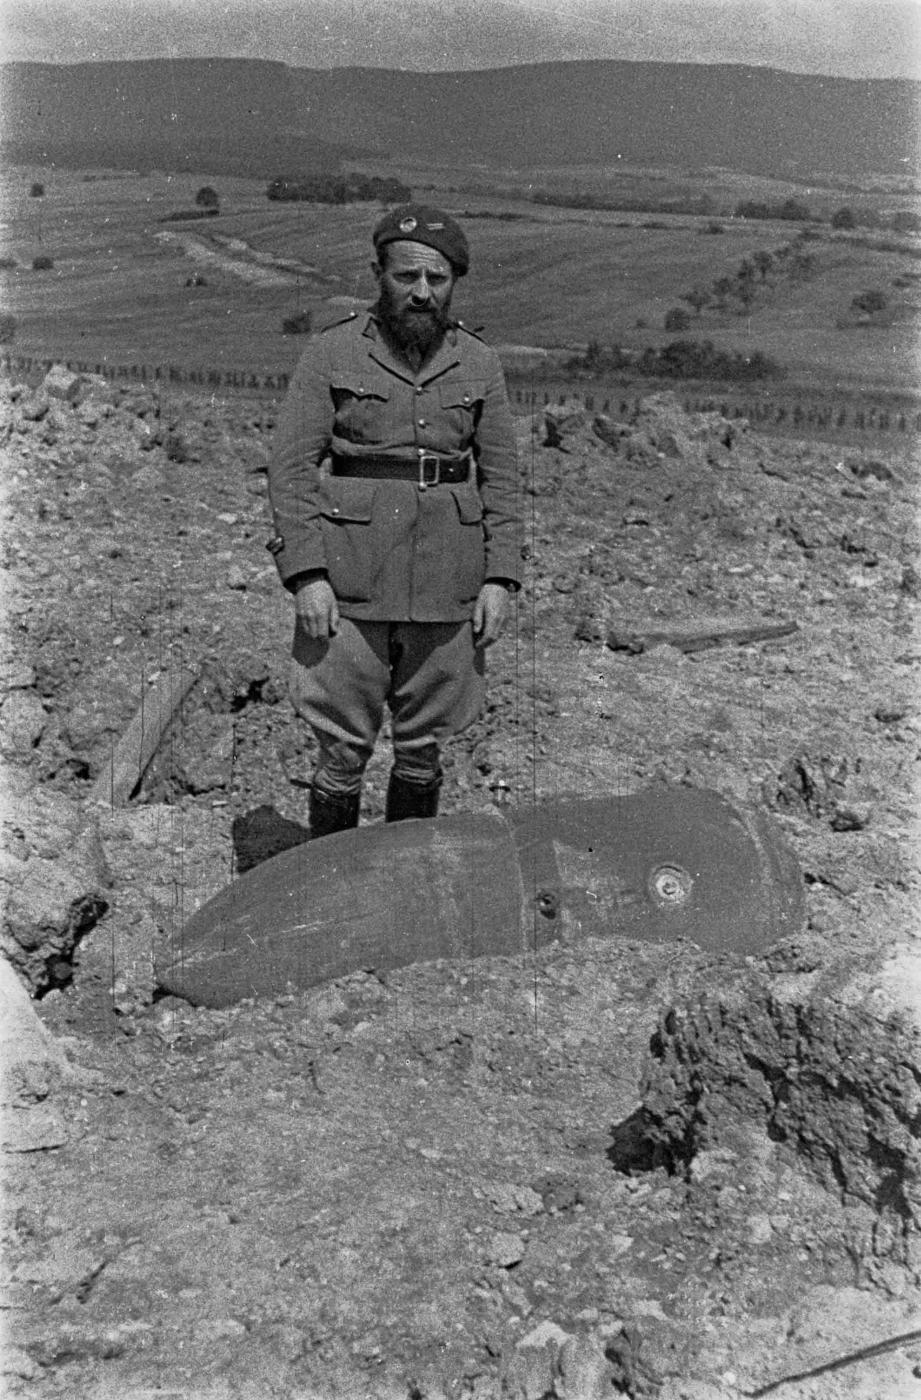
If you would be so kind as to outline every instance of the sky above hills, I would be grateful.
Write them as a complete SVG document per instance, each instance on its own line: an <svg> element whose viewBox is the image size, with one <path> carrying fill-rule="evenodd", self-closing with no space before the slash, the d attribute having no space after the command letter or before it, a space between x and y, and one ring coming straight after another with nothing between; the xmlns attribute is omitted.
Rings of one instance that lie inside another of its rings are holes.
<svg viewBox="0 0 921 1400"><path fill-rule="evenodd" d="M834 74L852 77L921 77L921 0L118 0L0 0L0 45L4 59L65 63L133 58L200 56L268 58L303 67L370 66L425 71L485 68L542 61L593 58L766 65L798 72Z"/></svg>

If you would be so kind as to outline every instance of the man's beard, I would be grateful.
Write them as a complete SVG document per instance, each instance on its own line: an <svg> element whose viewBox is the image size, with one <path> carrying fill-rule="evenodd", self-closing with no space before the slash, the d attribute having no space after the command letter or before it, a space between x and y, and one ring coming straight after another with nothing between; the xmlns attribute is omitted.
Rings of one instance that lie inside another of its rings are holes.
<svg viewBox="0 0 921 1400"><path fill-rule="evenodd" d="M378 299L378 311L381 323L394 348L412 364L419 365L440 346L450 323L447 306L437 310L428 309L417 311L407 308L400 312L395 311L386 290L382 288Z"/></svg>

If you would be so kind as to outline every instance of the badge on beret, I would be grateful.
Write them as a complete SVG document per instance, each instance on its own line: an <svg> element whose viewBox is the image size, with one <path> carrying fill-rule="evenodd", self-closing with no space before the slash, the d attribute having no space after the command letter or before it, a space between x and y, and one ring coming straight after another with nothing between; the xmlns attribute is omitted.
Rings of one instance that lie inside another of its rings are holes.
<svg viewBox="0 0 921 1400"><path fill-rule="evenodd" d="M410 216L400 221L399 228L402 233L409 234L413 232L417 227L417 220L413 217Z"/></svg>

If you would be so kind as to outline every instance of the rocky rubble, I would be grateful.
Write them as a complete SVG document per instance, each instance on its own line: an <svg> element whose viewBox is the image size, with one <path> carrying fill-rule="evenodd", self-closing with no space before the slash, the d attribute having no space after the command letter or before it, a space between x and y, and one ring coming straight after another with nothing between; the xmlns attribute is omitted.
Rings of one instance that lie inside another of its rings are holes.
<svg viewBox="0 0 921 1400"><path fill-rule="evenodd" d="M290 612L267 555L263 472L272 422L262 411L144 393L56 370L39 388L3 387L0 428L9 465L3 515L5 621L0 710L5 780L2 948L46 1025L65 1040L52 1072L29 1070L6 1093L28 1146L15 1152L5 1244L17 1336L3 1363L7 1388L53 1397L137 1397L165 1387L205 1400L342 1395L537 1400L616 1394L665 1400L730 1400L919 1326L917 851L918 666L916 462L764 438L712 414L686 416L671 395L654 395L625 421L557 408L518 425L531 564L514 629L492 652L487 712L446 754L445 810L689 782L772 807L803 867L809 919L801 934L749 963L614 941L465 966L423 966L210 1013L156 995L158 956L179 946L188 913L235 877L234 832L268 806L292 829L302 820L312 749L284 701ZM112 752L159 683L191 666L199 678L132 800L121 806L90 800ZM783 1387L784 1400L909 1399L921 1351L905 1346ZM790 634L688 654L671 645L612 651L608 636L699 621L794 620ZM386 753L370 769L364 820L381 816Z"/></svg>

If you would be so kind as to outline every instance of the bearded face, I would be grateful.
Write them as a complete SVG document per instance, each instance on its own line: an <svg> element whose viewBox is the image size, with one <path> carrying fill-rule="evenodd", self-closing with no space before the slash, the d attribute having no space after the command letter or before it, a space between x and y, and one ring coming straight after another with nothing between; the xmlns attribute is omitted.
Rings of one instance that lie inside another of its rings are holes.
<svg viewBox="0 0 921 1400"><path fill-rule="evenodd" d="M450 263L436 250L415 242L398 240L382 249L382 263L374 266L379 288L378 315L392 345L414 366L418 366L440 345L449 323L449 312L455 278Z"/></svg>

